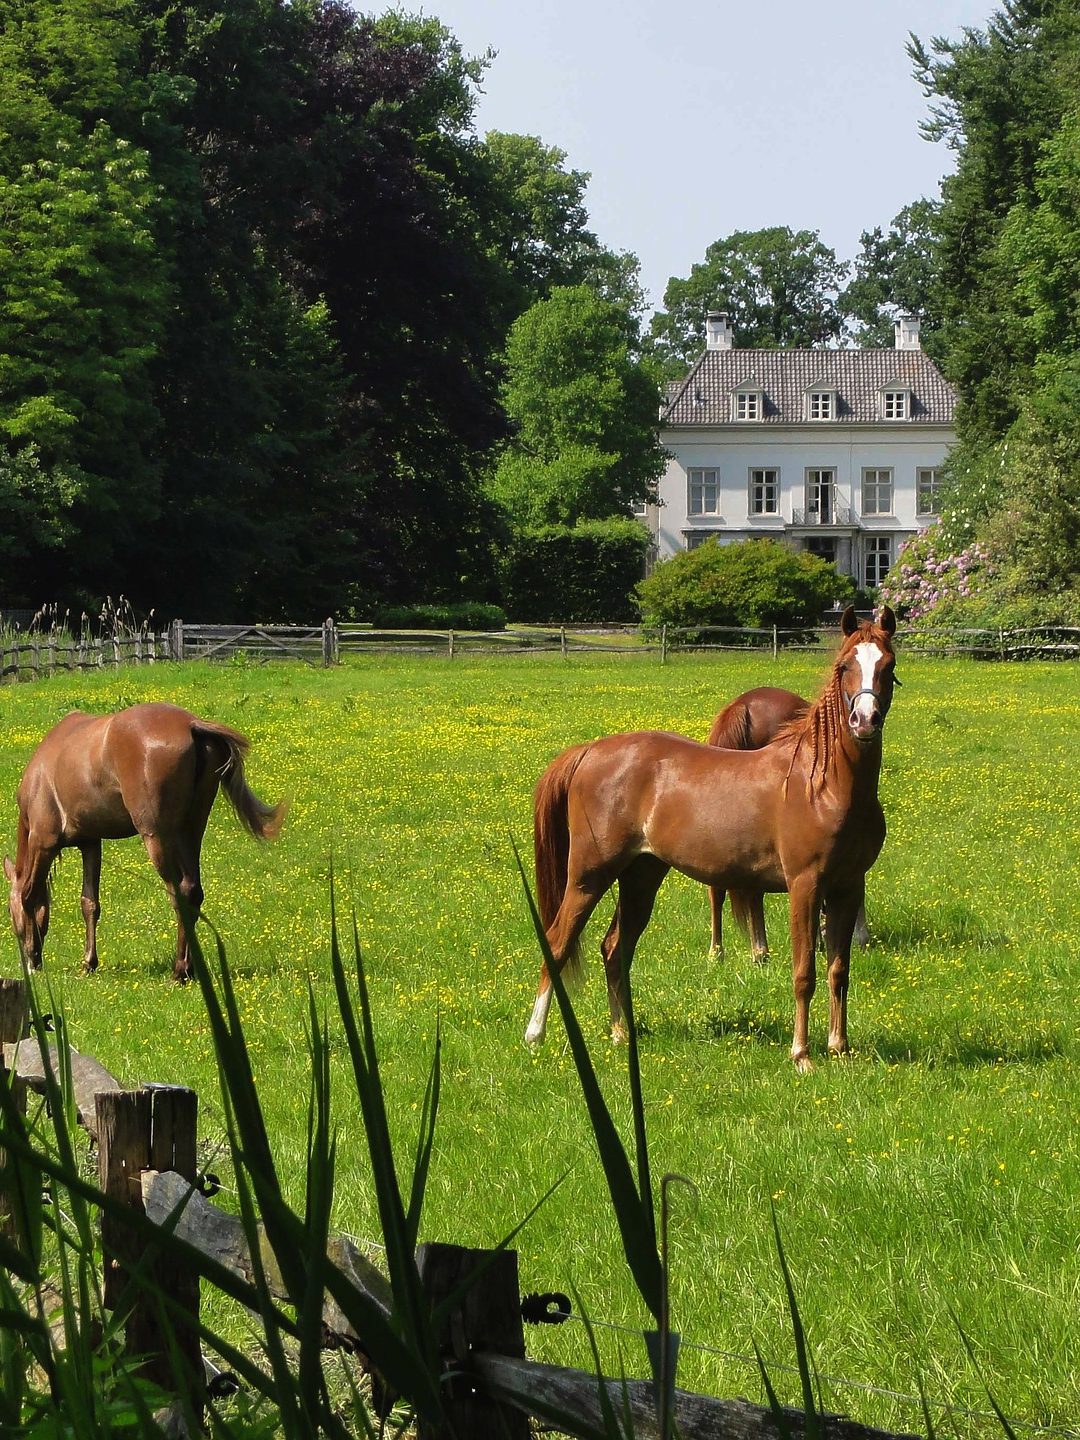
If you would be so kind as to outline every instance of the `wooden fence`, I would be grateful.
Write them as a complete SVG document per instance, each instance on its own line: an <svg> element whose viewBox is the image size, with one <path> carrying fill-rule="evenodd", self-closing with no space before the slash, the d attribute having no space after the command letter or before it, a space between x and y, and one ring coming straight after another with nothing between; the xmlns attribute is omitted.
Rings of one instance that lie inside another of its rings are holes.
<svg viewBox="0 0 1080 1440"><path fill-rule="evenodd" d="M454 657L508 654L557 654L566 659L579 654L656 655L662 664L677 651L763 651L777 658L781 651L833 651L837 638L836 626L826 623L814 629L724 626L702 627L611 625L510 626L496 631L386 629L327 620L318 625L206 625L174 620L165 631L75 637L62 633L0 633L0 681L15 682L54 674L164 661L250 659L263 663L289 659L320 668L338 664L346 655L405 654ZM1080 628L1043 626L1020 629L926 628L903 626L897 632L897 644L909 653L1009 661L1037 658L1072 659L1080 657Z"/></svg>
<svg viewBox="0 0 1080 1440"><path fill-rule="evenodd" d="M446 1378L443 1391L447 1430L420 1423L417 1440L494 1435L529 1440L529 1416L562 1433L581 1436L602 1430L601 1385L620 1417L628 1408L637 1440L660 1440L659 1420L652 1381L602 1378L591 1372L527 1360L516 1254L429 1243L419 1246L415 1260L422 1287L432 1307L458 1293L437 1339ZM126 1089L90 1057L70 1053L74 1097L79 1119L97 1141L99 1189L159 1226L167 1227L212 1260L250 1281L254 1270L243 1225L203 1197L196 1171L197 1096L187 1088L157 1085ZM143 1357L145 1372L167 1391L193 1397L198 1412L210 1363L202 1359L198 1337L200 1282L192 1267L176 1267L162 1250L116 1216L102 1215L105 1305L128 1313L125 1338L128 1352ZM837 1415L807 1415L787 1408L780 1415L744 1400L721 1400L675 1390L674 1421L682 1440L801 1440L809 1434L824 1440L905 1440ZM45 1064L57 1068L56 1049L29 1038L26 981L0 979L0 1067L8 1070L14 1092L45 1089ZM393 1307L389 1280L347 1237L330 1237L329 1261L389 1319ZM136 1267L168 1291L182 1315L169 1337L161 1332L157 1306L144 1303L130 1284ZM322 1317L326 1346L364 1353L364 1343L326 1292ZM268 1245L259 1245L260 1264L277 1299L288 1298ZM0 1228L12 1222L0 1212Z"/></svg>

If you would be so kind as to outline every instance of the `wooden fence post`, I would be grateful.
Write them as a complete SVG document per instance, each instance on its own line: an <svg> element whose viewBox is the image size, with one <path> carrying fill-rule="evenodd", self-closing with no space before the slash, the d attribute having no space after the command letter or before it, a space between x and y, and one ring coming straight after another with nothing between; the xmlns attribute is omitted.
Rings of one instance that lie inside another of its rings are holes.
<svg viewBox="0 0 1080 1440"><path fill-rule="evenodd" d="M106 1307L126 1312L126 1348L131 1353L147 1357L143 1372L169 1392L189 1395L199 1411L204 1380L197 1328L199 1293L198 1275L188 1266L179 1266L153 1244L148 1245L120 1220L102 1213L102 1239L105 1258L103 1297ZM195 1177L197 1095L184 1087L152 1086L140 1090L97 1093L95 1100L99 1153L99 1185L106 1194L142 1214L141 1172L145 1169L174 1170L192 1183ZM155 1289L170 1297L168 1335L162 1324L162 1301L154 1295ZM132 1285L130 1275L137 1264L150 1283L150 1290Z"/></svg>
<svg viewBox="0 0 1080 1440"><path fill-rule="evenodd" d="M775 623L772 628L772 652L774 660L778 658L778 630Z"/></svg>
<svg viewBox="0 0 1080 1440"><path fill-rule="evenodd" d="M568 655L565 625L560 625L560 650L561 656L564 660L568 658Z"/></svg>
<svg viewBox="0 0 1080 1440"><path fill-rule="evenodd" d="M3 1044L21 1041L29 1034L28 1022L29 1008L27 982L21 979L0 979L0 1071L5 1069ZM18 1243L18 1228L7 1197L6 1170L9 1162L6 1153L0 1148L0 1231ZM27 1081L21 1076L10 1073L7 1078L16 1107L25 1114Z"/></svg>
<svg viewBox="0 0 1080 1440"><path fill-rule="evenodd" d="M449 1314L436 1338L440 1354L455 1377L444 1387L446 1430L421 1421L417 1431L418 1440L446 1440L446 1436L498 1436L510 1440L529 1440L529 1423L524 1414L512 1407L499 1404L478 1392L470 1364L473 1351L525 1357L524 1336L520 1308L517 1253L512 1250L493 1252L430 1242L417 1248L417 1265L425 1296L433 1308L482 1267L482 1271L468 1287L458 1307Z"/></svg>
<svg viewBox="0 0 1080 1440"><path fill-rule="evenodd" d="M184 627L182 619L175 619L171 622L169 647L170 653L170 658L175 661L182 661L184 657Z"/></svg>
<svg viewBox="0 0 1080 1440"><path fill-rule="evenodd" d="M335 640L335 630L333 618L329 617L323 622L322 631L322 663L324 668L330 668L335 662L335 653L336 649Z"/></svg>
<svg viewBox="0 0 1080 1440"><path fill-rule="evenodd" d="M455 653L455 633L453 629L448 630L448 653L449 659L453 660Z"/></svg>
<svg viewBox="0 0 1080 1440"><path fill-rule="evenodd" d="M662 626L661 632L660 659L661 664L666 664L667 654L667 626L665 622Z"/></svg>

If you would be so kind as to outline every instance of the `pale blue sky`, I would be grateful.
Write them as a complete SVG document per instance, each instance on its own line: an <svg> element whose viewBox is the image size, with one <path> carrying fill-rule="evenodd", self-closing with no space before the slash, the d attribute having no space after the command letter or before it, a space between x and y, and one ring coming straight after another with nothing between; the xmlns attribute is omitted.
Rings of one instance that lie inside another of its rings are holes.
<svg viewBox="0 0 1080 1440"><path fill-rule="evenodd" d="M934 194L951 158L944 146L927 144L917 130L927 108L904 49L907 34L958 36L965 25L982 28L996 6L989 0L865 0L622 0L619 4L580 0L404 0L397 8L439 16L470 54L496 49L477 111L477 128L534 134L567 152L569 165L592 174L587 200L593 228L607 246L637 253L652 304L658 308L669 276L685 276L715 238L778 223L817 231L842 259L855 256L861 230L887 224L907 202Z"/></svg>

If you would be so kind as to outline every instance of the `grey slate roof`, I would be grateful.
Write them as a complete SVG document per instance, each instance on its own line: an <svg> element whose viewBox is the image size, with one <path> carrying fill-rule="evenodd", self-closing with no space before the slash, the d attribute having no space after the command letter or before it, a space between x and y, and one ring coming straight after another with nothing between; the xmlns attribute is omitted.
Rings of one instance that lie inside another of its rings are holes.
<svg viewBox="0 0 1080 1440"><path fill-rule="evenodd" d="M746 382L755 382L765 395L763 420L740 424L787 425L805 421L805 393L809 388L828 386L837 392L836 421L814 422L825 428L832 423L881 423L878 400L880 390L892 386L911 389L911 418L905 424L953 424L956 394L930 359L922 350L868 349L721 349L705 351L683 381L666 393L661 427L732 425L730 394Z"/></svg>

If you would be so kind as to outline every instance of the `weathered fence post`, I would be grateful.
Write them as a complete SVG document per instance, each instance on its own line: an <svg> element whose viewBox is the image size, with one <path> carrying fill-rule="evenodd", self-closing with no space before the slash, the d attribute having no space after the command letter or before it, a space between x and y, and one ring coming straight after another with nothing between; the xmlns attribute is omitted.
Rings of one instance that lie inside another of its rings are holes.
<svg viewBox="0 0 1080 1440"><path fill-rule="evenodd" d="M184 628L182 619L175 619L171 622L170 631L170 659L181 662L184 658Z"/></svg>
<svg viewBox="0 0 1080 1440"><path fill-rule="evenodd" d="M333 618L329 617L322 624L322 663L324 668L330 668L335 662L335 630Z"/></svg>
<svg viewBox="0 0 1080 1440"><path fill-rule="evenodd" d="M778 632L777 625L774 623L772 627L772 654L774 660L778 658Z"/></svg>
<svg viewBox="0 0 1080 1440"><path fill-rule="evenodd" d="M451 661L454 657L455 653L455 633L453 629L448 630L448 654Z"/></svg>
<svg viewBox="0 0 1080 1440"><path fill-rule="evenodd" d="M560 650L561 656L564 660L568 658L568 653L566 635L566 629L564 625L560 625Z"/></svg>
<svg viewBox="0 0 1080 1440"><path fill-rule="evenodd" d="M667 654L667 627L666 623L662 625L661 632L660 659L661 664L666 664Z"/></svg>
<svg viewBox="0 0 1080 1440"><path fill-rule="evenodd" d="M447 1430L421 1421L417 1431L418 1440L444 1440L448 1436L498 1436L510 1440L529 1440L529 1423L524 1414L512 1407L499 1404L478 1392L470 1364L473 1352L493 1353L525 1358L516 1251L492 1252L430 1242L417 1248L417 1265L425 1295L433 1309L476 1273L458 1304L445 1319L437 1338L440 1353L454 1377L444 1389Z"/></svg>
<svg viewBox="0 0 1080 1440"><path fill-rule="evenodd" d="M19 1042L29 1033L28 1026L29 1008L27 982L21 979L0 979L0 1071L5 1070L3 1044ZM18 1241L18 1225L9 1202L6 1170L10 1162L5 1152L0 1148L0 1232ZM12 1073L5 1076L15 1104L19 1112L26 1113L26 1082L23 1077Z"/></svg>
<svg viewBox="0 0 1080 1440"><path fill-rule="evenodd" d="M121 1220L102 1213L102 1238L105 1261L103 1296L106 1307L126 1312L126 1347L130 1353L146 1357L144 1372L168 1391L190 1396L196 1409L200 1409L203 1375L197 1328L199 1295L198 1275L188 1266L178 1265L153 1244L149 1245ZM139 1090L97 1093L95 1100L99 1153L99 1185L106 1194L142 1214L141 1172L145 1169L175 1171L191 1183L195 1177L197 1095L184 1087L154 1086ZM137 1265L152 1287L133 1286L130 1276ZM163 1327L164 1303L160 1296L170 1297L167 1321Z"/></svg>

